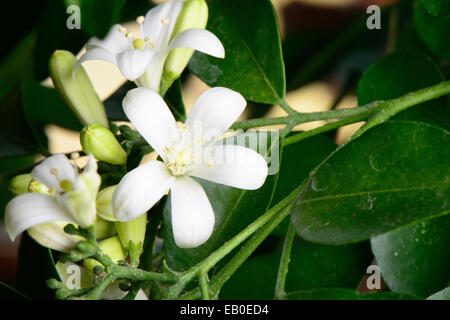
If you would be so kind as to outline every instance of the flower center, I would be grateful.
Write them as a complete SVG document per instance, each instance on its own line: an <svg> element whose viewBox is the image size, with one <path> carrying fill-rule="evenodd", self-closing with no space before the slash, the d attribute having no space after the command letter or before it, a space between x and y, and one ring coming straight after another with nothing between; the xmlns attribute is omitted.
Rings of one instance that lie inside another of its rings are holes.
<svg viewBox="0 0 450 320"><path fill-rule="evenodd" d="M168 147L167 145L164 150L166 157L166 164L168 168L174 176L184 175L191 167L194 163L195 159L191 145L189 141L190 136L188 128L184 123L177 122L178 130L180 134L181 140L176 146Z"/></svg>

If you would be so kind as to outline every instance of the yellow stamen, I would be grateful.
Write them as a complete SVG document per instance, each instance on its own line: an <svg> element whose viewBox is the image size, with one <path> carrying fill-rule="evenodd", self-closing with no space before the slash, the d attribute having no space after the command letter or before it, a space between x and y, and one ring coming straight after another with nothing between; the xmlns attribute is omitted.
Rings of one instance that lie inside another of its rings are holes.
<svg viewBox="0 0 450 320"><path fill-rule="evenodd" d="M139 16L136 20L138 24L142 24L144 21L144 17L143 16Z"/></svg>
<svg viewBox="0 0 450 320"><path fill-rule="evenodd" d="M73 190L73 188L72 183L68 180L64 180L60 182L60 186L64 191L68 192Z"/></svg>
<svg viewBox="0 0 450 320"><path fill-rule="evenodd" d="M170 20L166 18L165 18L161 20L161 23L165 24L169 24Z"/></svg>
<svg viewBox="0 0 450 320"><path fill-rule="evenodd" d="M50 171L51 174L56 175L58 174L58 170L54 168L53 167Z"/></svg>

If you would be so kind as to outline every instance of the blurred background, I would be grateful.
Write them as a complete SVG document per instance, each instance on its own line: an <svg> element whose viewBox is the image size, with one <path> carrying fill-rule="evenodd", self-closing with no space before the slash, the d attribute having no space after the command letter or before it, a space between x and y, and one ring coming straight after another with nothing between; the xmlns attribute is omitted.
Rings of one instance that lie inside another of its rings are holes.
<svg viewBox="0 0 450 320"><path fill-rule="evenodd" d="M45 88L53 86L48 76L48 59L55 49L65 49L80 55L84 44L92 36L103 37L111 25L119 22L137 34L136 16L144 15L153 5L166 1L130 0L86 0L81 11L81 30L70 30L66 28L66 6L74 2L69 0L30 1L25 5L21 2L8 2L8 10L1 10L2 32L2 50L0 55L0 281L10 284L14 282L17 266L19 239L12 243L5 232L2 220L5 205L12 195L7 190L10 178L19 173L30 171L30 165L38 158L39 148L45 145L51 153L68 153L81 150L79 139L79 123L63 120L63 110L53 110L51 106L32 99L31 92L40 91L43 95L48 94L48 102L56 98ZM282 36L288 88L287 102L299 111L308 112L357 106L357 99L355 94L357 81L366 68L381 56L390 50L399 32L407 32L411 17L398 16L395 4L401 1L390 0L272 0L278 17ZM115 66L101 61L88 61L84 66L100 98L105 101L106 109L114 100L114 94L126 81ZM187 71L183 75L183 98L188 111L201 93L209 87ZM284 112L280 107L250 103L243 117L271 117L284 116ZM368 30L366 26L366 8L373 3L388 9L382 12L382 30ZM329 134L338 143L345 141L361 124L352 124ZM295 130L305 130L320 126L324 122L314 122L298 126ZM40 119L39 113L47 113L46 122Z"/></svg>

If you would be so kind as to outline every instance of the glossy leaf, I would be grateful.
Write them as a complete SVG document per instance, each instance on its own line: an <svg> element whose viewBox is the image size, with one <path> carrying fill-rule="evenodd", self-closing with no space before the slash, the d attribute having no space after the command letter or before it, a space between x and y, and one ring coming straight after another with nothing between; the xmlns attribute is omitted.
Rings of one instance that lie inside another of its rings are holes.
<svg viewBox="0 0 450 320"><path fill-rule="evenodd" d="M119 22L121 15L122 8L125 4L125 0L98 0L94 1L88 0L80 0L80 10L82 14L82 21L81 26L84 31L90 35L94 35L101 38L105 37L111 26ZM145 15L145 12L140 14Z"/></svg>
<svg viewBox="0 0 450 320"><path fill-rule="evenodd" d="M416 5L414 11L414 20L416 29L419 36L431 52L440 58L450 60L450 45L447 40L450 29L450 16L435 16L423 8L423 5Z"/></svg>
<svg viewBox="0 0 450 320"><path fill-rule="evenodd" d="M194 55L189 64L190 70L209 85L213 87L222 86L238 91L248 100L257 102L277 104L283 99L285 92L285 77L278 26L273 7L269 0L208 0L209 16L207 29L214 33L221 41L225 49L225 59L219 59L197 52Z"/></svg>
<svg viewBox="0 0 450 320"><path fill-rule="evenodd" d="M293 245L286 282L286 291L308 290L326 287L356 288L363 276L367 266L371 259L370 247L365 243L343 246L330 246L316 245L297 238ZM224 286L219 295L220 299L273 299L278 269L281 253L281 249L276 252L255 257L248 260L238 269Z"/></svg>
<svg viewBox="0 0 450 320"><path fill-rule="evenodd" d="M446 16L450 15L450 2L447 0L418 0L419 3L430 13L434 15L442 15Z"/></svg>
<svg viewBox="0 0 450 320"><path fill-rule="evenodd" d="M418 300L422 299L422 298L405 294L396 293L392 292L380 292L364 294L358 292L354 290L342 288L330 288L328 289L320 289L308 291L300 291L291 293L286 296L286 299L293 300Z"/></svg>
<svg viewBox="0 0 450 320"><path fill-rule="evenodd" d="M450 280L450 276L448 272L450 269L450 257L448 254L448 248L450 244L450 215L446 215L413 224L371 239L372 249L377 263L380 267L383 278L389 286L392 291L407 293L423 296L427 296L447 286Z"/></svg>
<svg viewBox="0 0 450 320"><path fill-rule="evenodd" d="M436 293L435 293L427 298L427 300L450 300L450 287L448 287Z"/></svg>
<svg viewBox="0 0 450 320"><path fill-rule="evenodd" d="M423 53L411 50L399 50L381 59L366 70L358 85L358 99L359 105L364 105L377 100L384 100L396 98L408 93L414 91L442 82L444 78L441 72L435 63ZM425 122L445 128L450 130L450 114L449 101L447 96L439 99L433 100L408 109L396 115L393 119L402 120L412 120Z"/></svg>
<svg viewBox="0 0 450 320"><path fill-rule="evenodd" d="M339 244L360 241L419 220L443 214L450 210L450 168L445 160L450 158L449 133L442 129L418 122L391 121L371 129L359 138L337 150L312 172L305 186L299 195L293 207L291 217L298 234L306 240L327 244Z"/></svg>
<svg viewBox="0 0 450 320"><path fill-rule="evenodd" d="M182 92L181 80L177 79L170 88L164 97L166 102L170 109L176 120L184 122L186 118L186 113L185 106L183 101Z"/></svg>

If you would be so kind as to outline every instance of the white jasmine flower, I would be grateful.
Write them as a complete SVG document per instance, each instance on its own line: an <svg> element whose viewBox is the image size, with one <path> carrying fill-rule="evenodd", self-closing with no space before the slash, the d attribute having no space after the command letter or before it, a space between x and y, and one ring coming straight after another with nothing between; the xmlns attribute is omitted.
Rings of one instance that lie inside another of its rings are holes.
<svg viewBox="0 0 450 320"><path fill-rule="evenodd" d="M80 58L79 63L89 60L104 60L116 65L127 79L135 81L138 86L146 87L158 91L165 61L170 51L176 48L187 48L197 50L216 57L224 58L224 49L219 39L209 31L198 28L188 29L180 33L172 39L173 30L184 1L175 1L159 5L149 11L145 17L138 17L137 21L140 25L140 37L135 37L125 28L117 24L112 27L104 40L93 38L86 45L87 52Z"/></svg>
<svg viewBox="0 0 450 320"><path fill-rule="evenodd" d="M238 93L229 89L219 87L208 90L197 101L189 114L185 123L177 123L163 99L154 91L144 88L137 88L129 91L123 102L124 111L134 126L159 155L163 161L151 161L141 165L127 174L119 184L113 196L112 207L116 218L121 221L129 221L146 212L171 189L172 227L176 244L180 247L196 247L207 241L213 231L215 219L213 210L205 192L199 183L195 180L191 176L242 189L257 189L262 186L267 176L268 168L265 159L255 151L241 146L215 144L218 140L239 116L247 105L245 99Z"/></svg>
<svg viewBox="0 0 450 320"><path fill-rule="evenodd" d="M48 188L48 194L40 193L25 193L14 198L7 204L5 212L5 221L6 229L12 241L23 231L45 223L58 222L73 223L83 227L87 227L95 223L96 215L95 200L101 180L97 172L97 164L94 158L90 155L88 163L80 175L77 170L63 154L57 154L46 159L32 170L31 177ZM61 240L61 248L71 244L56 225L47 224L45 228L35 229L34 236L39 238L39 234L45 230L45 238L42 242L48 241L53 242Z"/></svg>

